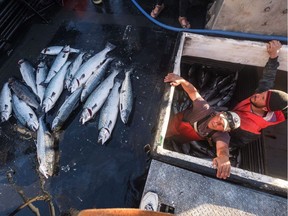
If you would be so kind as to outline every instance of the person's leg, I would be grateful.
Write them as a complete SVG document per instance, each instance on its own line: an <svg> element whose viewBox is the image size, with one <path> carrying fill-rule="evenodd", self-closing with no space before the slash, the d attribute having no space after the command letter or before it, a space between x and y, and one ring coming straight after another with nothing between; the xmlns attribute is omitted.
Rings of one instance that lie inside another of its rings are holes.
<svg viewBox="0 0 288 216"><path fill-rule="evenodd" d="M153 9L150 14L152 16L150 17L157 18L158 16L164 8L165 7L163 2L165 1L163 0L157 0L156 3L155 7Z"/></svg>
<svg viewBox="0 0 288 216"><path fill-rule="evenodd" d="M156 3L158 5L162 5L164 2L164 0L157 0Z"/></svg>
<svg viewBox="0 0 288 216"><path fill-rule="evenodd" d="M189 28L191 27L190 24L187 19L187 10L189 6L189 0L179 0L179 17L178 19L180 24L182 28Z"/></svg>
<svg viewBox="0 0 288 216"><path fill-rule="evenodd" d="M181 17L185 17L187 16L186 12L187 14L187 9L189 6L189 0L179 0L179 16Z"/></svg>

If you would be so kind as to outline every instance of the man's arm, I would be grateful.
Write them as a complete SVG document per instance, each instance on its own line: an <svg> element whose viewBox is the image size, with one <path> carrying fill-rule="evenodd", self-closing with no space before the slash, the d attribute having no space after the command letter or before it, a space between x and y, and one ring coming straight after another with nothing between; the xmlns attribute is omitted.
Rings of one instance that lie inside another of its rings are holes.
<svg viewBox="0 0 288 216"><path fill-rule="evenodd" d="M169 85L176 86L181 85L186 93L187 93L192 101L196 100L197 98L201 98L201 96L198 91L193 85L183 78L173 73L168 73L168 75L164 77L164 82L168 82L171 84Z"/></svg>
<svg viewBox="0 0 288 216"><path fill-rule="evenodd" d="M270 89L274 86L275 77L277 72L277 69L279 65L278 59L278 55L279 51L282 46L280 42L275 40L271 40L267 45L267 51L269 55L269 59L265 66L263 71L263 75L261 79L259 80L257 90L256 88L255 93L261 93Z"/></svg>
<svg viewBox="0 0 288 216"><path fill-rule="evenodd" d="M221 178L225 179L230 176L231 166L229 158L229 149L228 144L222 141L217 141L216 144L216 151L217 157L213 159L213 165L216 169L217 167L217 172L216 176L221 179Z"/></svg>

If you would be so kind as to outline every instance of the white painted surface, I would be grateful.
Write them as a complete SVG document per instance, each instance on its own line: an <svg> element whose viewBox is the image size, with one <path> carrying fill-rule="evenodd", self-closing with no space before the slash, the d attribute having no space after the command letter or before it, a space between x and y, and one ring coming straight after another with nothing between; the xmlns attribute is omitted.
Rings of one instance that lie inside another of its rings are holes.
<svg viewBox="0 0 288 216"><path fill-rule="evenodd" d="M266 47L267 43L244 40L239 40L224 38L208 36L199 35L190 33L184 33L185 41L183 52L182 56L191 56L204 58L211 59L228 62L249 65L253 66L264 67L269 57ZM288 59L288 49L287 45L283 45L279 53L278 61L280 62L279 70L288 71L287 65Z"/></svg>

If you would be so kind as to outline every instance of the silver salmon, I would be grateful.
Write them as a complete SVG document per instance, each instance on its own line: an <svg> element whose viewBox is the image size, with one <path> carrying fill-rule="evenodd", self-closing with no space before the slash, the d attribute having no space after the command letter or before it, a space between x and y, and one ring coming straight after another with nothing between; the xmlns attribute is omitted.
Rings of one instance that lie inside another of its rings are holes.
<svg viewBox="0 0 288 216"><path fill-rule="evenodd" d="M106 59L106 55L109 51L113 50L116 46L108 42L103 50L99 52L93 56L84 63L83 63L79 69L76 73L74 77L68 90L71 92L75 91L78 88L84 85L88 79L95 71L98 66Z"/></svg>
<svg viewBox="0 0 288 216"><path fill-rule="evenodd" d="M11 91L8 85L8 82L6 82L3 86L0 95L0 108L1 118L1 122L7 121L10 117L12 112L12 96Z"/></svg>
<svg viewBox="0 0 288 216"><path fill-rule="evenodd" d="M50 82L50 81L58 72L66 62L69 56L70 50L70 46L68 45L66 45L62 50L56 57L52 65L44 82L46 84Z"/></svg>
<svg viewBox="0 0 288 216"><path fill-rule="evenodd" d="M98 137L98 143L104 144L111 136L114 127L116 123L119 110L119 88L121 84L121 82L120 81L116 81L110 93L101 110L100 115L98 128L100 131Z"/></svg>
<svg viewBox="0 0 288 216"><path fill-rule="evenodd" d="M36 74L36 80L37 94L40 100L40 104L41 106L44 98L45 90L45 86L43 85L42 84L46 78L48 70L48 68L45 62L41 61L38 65L37 67Z"/></svg>
<svg viewBox="0 0 288 216"><path fill-rule="evenodd" d="M29 105L37 109L39 106L39 104L37 96L25 85L21 82L16 79L12 77L8 79L8 81L10 89L12 89L12 90L17 96L19 98Z"/></svg>
<svg viewBox="0 0 288 216"><path fill-rule="evenodd" d="M117 75L119 72L119 70L115 69L114 70L90 95L86 101L83 107L83 110L80 117L80 122L83 124L92 118L95 114L101 107L104 103L109 94L109 93L112 88L114 84L114 79Z"/></svg>
<svg viewBox="0 0 288 216"><path fill-rule="evenodd" d="M67 89L69 88L72 81L76 73L80 67L81 63L82 65L84 55L86 54L85 52L81 52L71 64L69 65L68 70L65 77L65 83L64 87Z"/></svg>
<svg viewBox="0 0 288 216"><path fill-rule="evenodd" d="M31 88L35 95L36 94L37 96L36 79L35 68L32 66L33 65L26 60L22 59L18 61L18 65L23 79L27 85Z"/></svg>
<svg viewBox="0 0 288 216"><path fill-rule="evenodd" d="M55 156L54 143L54 139L50 132L48 130L43 120L44 116L39 117L39 128L37 132L37 141L36 145L37 151L37 157L39 165L39 171L47 178L53 175L55 168Z"/></svg>
<svg viewBox="0 0 288 216"><path fill-rule="evenodd" d="M131 72L132 74L132 69L125 73L125 78L122 84L120 92L120 106L119 104L120 111L120 115L121 119L124 124L127 124L132 108L133 101L132 90L132 86L130 76Z"/></svg>
<svg viewBox="0 0 288 216"><path fill-rule="evenodd" d="M94 74L91 75L85 84L83 90L81 94L81 102L84 102L90 94L96 87L101 81L105 74L108 66L109 64L113 59L114 58L109 58L98 68L97 69Z"/></svg>
<svg viewBox="0 0 288 216"><path fill-rule="evenodd" d="M57 131L61 128L64 123L68 118L72 112L77 106L79 104L80 96L82 89L83 88L79 88L71 94L64 102L59 109L52 123L52 129L53 131Z"/></svg>
<svg viewBox="0 0 288 216"><path fill-rule="evenodd" d="M30 130L35 131L38 129L39 125L37 117L35 113L25 102L21 100L14 94L12 96L12 106L13 111L16 116L16 117L20 122L23 125L29 128Z"/></svg>
<svg viewBox="0 0 288 216"><path fill-rule="evenodd" d="M57 55L62 51L63 47L64 46L50 46L46 48L44 48L41 52L41 54L50 55ZM79 53L80 51L79 49L71 48L70 46L70 53Z"/></svg>
<svg viewBox="0 0 288 216"><path fill-rule="evenodd" d="M60 96L64 88L64 80L66 72L68 67L71 62L69 61L67 61L63 66L59 72L54 76L48 85L45 92L44 97L42 108L42 110L46 113L53 108L56 102Z"/></svg>

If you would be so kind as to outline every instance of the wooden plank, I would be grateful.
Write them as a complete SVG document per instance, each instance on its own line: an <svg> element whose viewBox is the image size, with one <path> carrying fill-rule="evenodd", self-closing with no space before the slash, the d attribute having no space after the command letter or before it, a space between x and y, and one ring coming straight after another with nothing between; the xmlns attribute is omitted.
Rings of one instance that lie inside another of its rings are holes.
<svg viewBox="0 0 288 216"><path fill-rule="evenodd" d="M243 40L239 40L224 38L208 36L198 35L190 33L182 34L185 38L184 50L182 56L191 56L212 59L220 61L224 61L228 62L261 67L264 67L269 57L269 56L266 50L266 44L268 43ZM288 49L287 45L283 45L279 53L278 61L280 62L279 70L288 71L287 65L288 59Z"/></svg>

